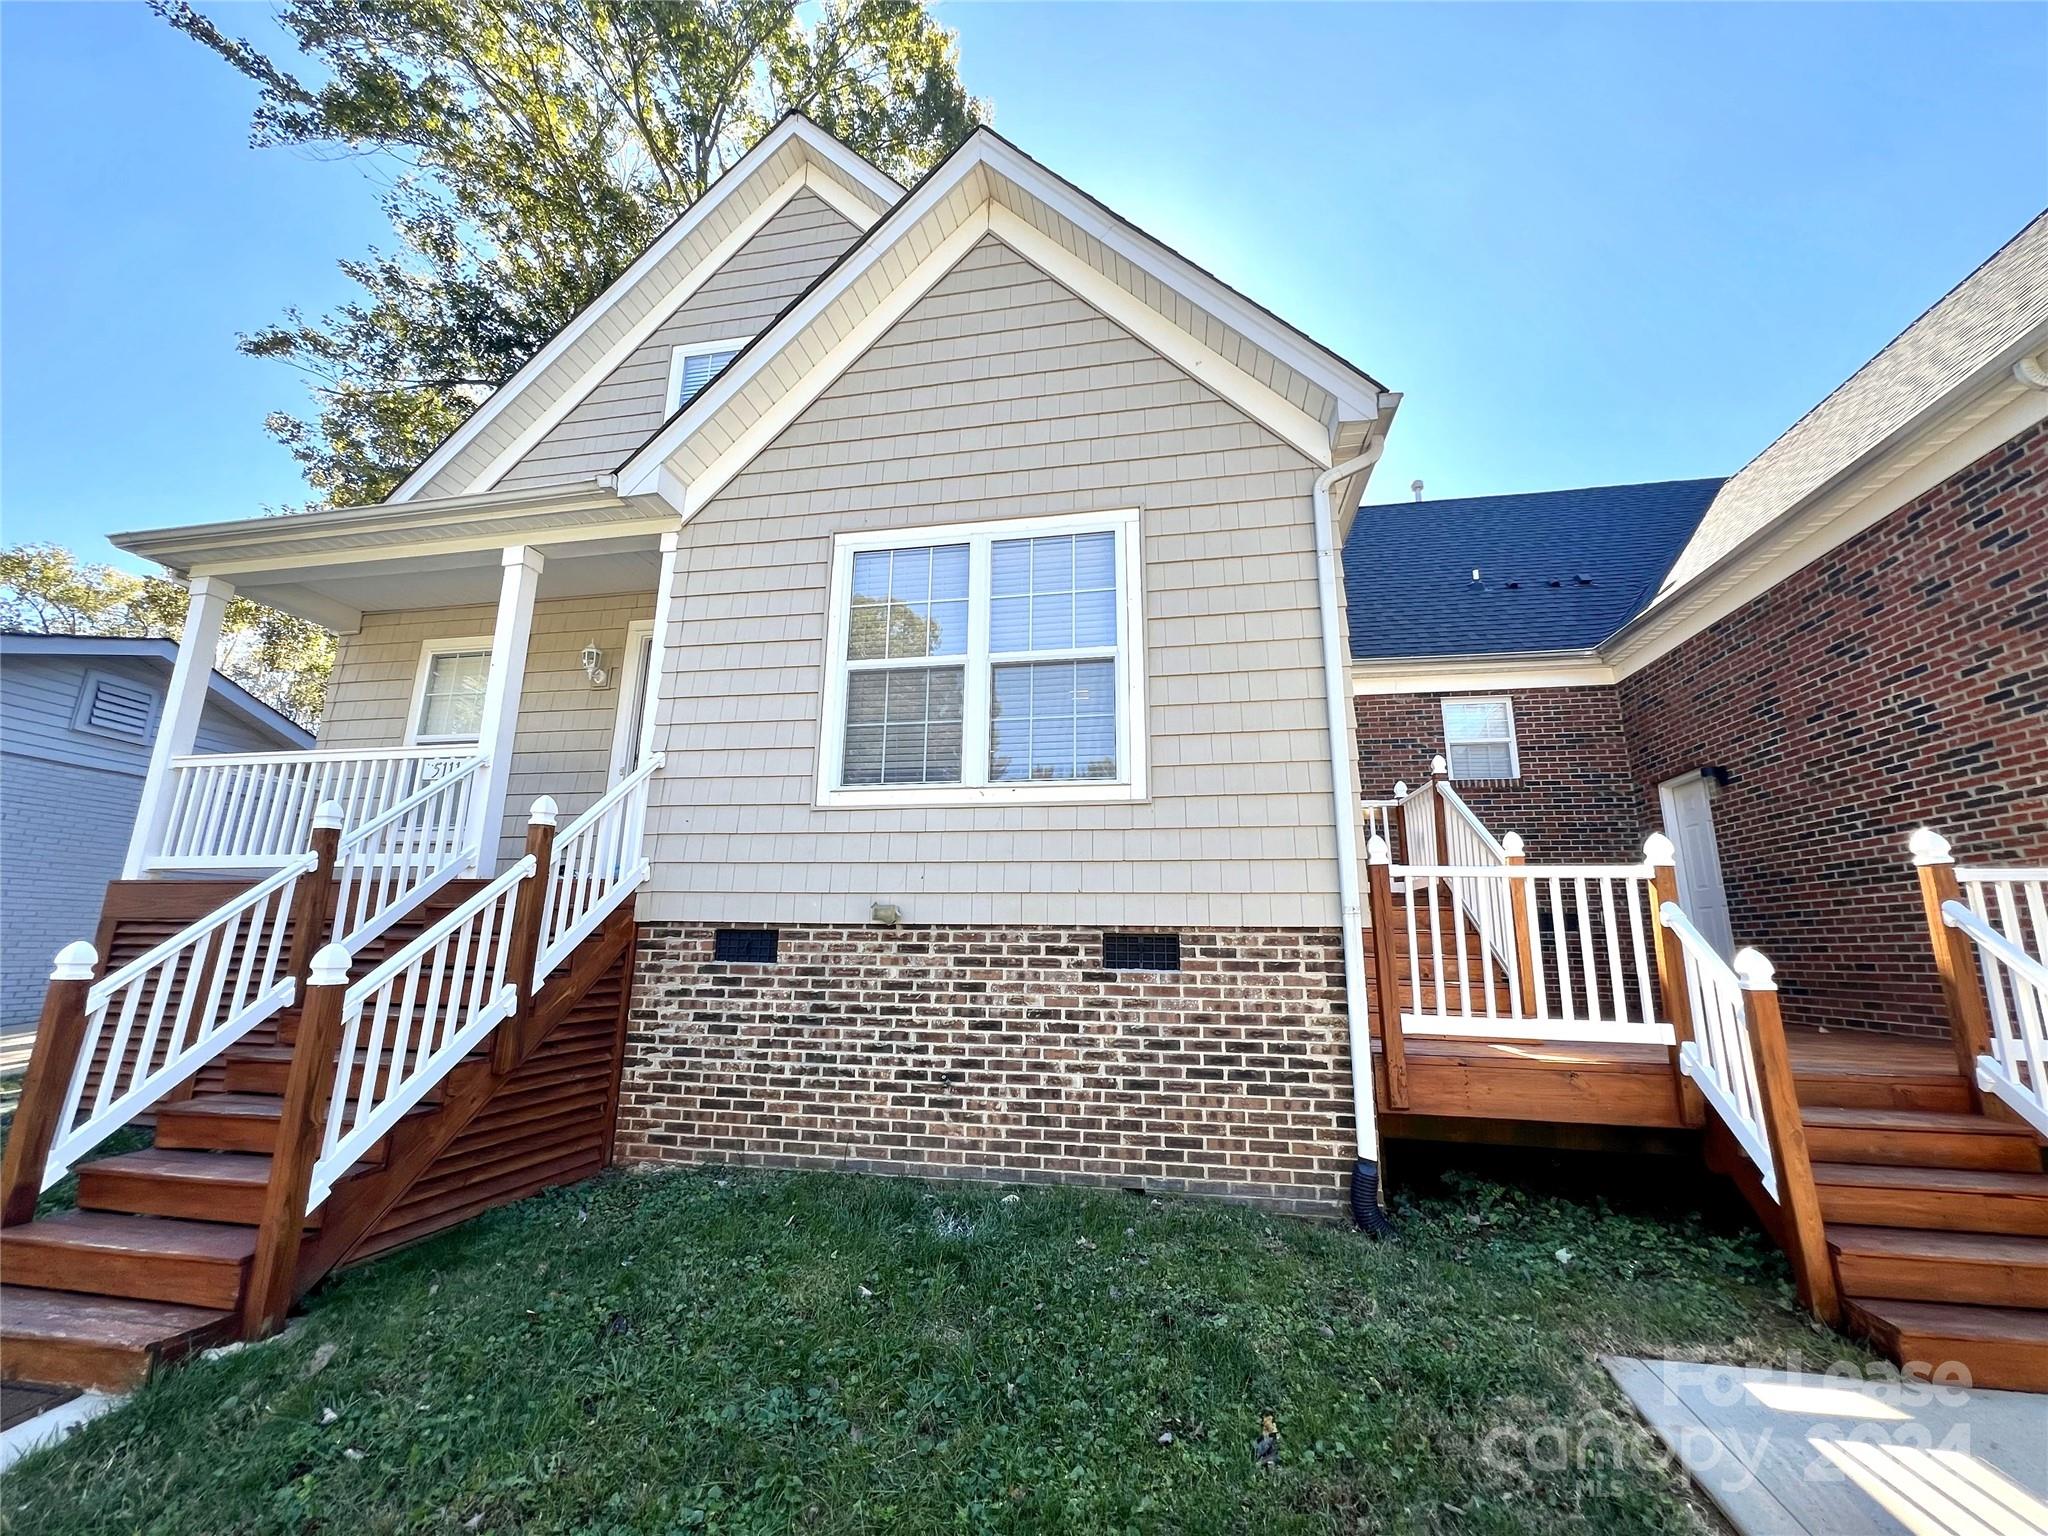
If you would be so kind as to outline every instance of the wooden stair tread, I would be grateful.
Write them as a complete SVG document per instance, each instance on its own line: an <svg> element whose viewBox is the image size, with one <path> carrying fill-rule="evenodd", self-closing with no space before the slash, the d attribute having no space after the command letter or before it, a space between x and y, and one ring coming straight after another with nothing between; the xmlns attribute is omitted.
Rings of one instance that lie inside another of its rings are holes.
<svg viewBox="0 0 2048 1536"><path fill-rule="evenodd" d="M224 1327L234 1322L233 1312L182 1305L92 1294L0 1285L0 1335L11 1341L34 1340L104 1346L127 1351L147 1350L200 1331Z"/></svg>
<svg viewBox="0 0 2048 1536"><path fill-rule="evenodd" d="M1800 1116L1806 1126L1839 1129L1863 1129L1884 1131L2032 1138L2032 1133L2024 1127L1972 1113L1948 1111L1803 1105Z"/></svg>
<svg viewBox="0 0 2048 1536"><path fill-rule="evenodd" d="M218 1263L241 1263L252 1257L257 1237L254 1228L219 1223L77 1210L52 1214L6 1231L9 1246L55 1247L85 1252L173 1257Z"/></svg>
<svg viewBox="0 0 2048 1536"><path fill-rule="evenodd" d="M260 1188L267 1187L272 1159L268 1154L184 1149L149 1148L97 1160L81 1169L81 1175L88 1170L98 1173L120 1173L155 1179L238 1185Z"/></svg>
<svg viewBox="0 0 2048 1536"><path fill-rule="evenodd" d="M282 1116L283 1098L275 1095L226 1092L199 1093L186 1100L161 1106L158 1111L158 1118L198 1115L277 1120Z"/></svg>
<svg viewBox="0 0 2048 1536"><path fill-rule="evenodd" d="M2007 1265L2048 1266L2048 1239L2018 1235L1830 1224L1825 1231L1828 1243L1838 1256L1884 1258L1939 1263L1963 1261Z"/></svg>
<svg viewBox="0 0 2048 1536"><path fill-rule="evenodd" d="M1851 1305L1872 1320L1901 1334L1987 1343L2015 1343L2048 1346L2048 1311L1916 1301L1857 1299Z"/></svg>
<svg viewBox="0 0 2048 1536"><path fill-rule="evenodd" d="M1839 1163L1814 1163L1812 1169L1816 1184L1869 1188L1900 1188L1946 1193L1990 1195L2048 1199L2048 1175L2027 1172Z"/></svg>

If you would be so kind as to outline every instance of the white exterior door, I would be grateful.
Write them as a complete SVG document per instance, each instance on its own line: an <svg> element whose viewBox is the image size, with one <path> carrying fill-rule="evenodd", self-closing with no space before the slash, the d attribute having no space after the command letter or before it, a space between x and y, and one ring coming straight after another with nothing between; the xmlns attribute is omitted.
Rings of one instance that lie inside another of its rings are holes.
<svg viewBox="0 0 2048 1536"><path fill-rule="evenodd" d="M637 766L640 735L651 692L653 629L651 621L635 621L629 628L621 683L612 757L612 777L615 782L623 778Z"/></svg>
<svg viewBox="0 0 2048 1536"><path fill-rule="evenodd" d="M1676 847L1676 872L1681 905L1696 927L1725 959L1733 954L1731 923L1711 809L1713 782L1696 771L1660 784L1660 800L1667 833Z"/></svg>

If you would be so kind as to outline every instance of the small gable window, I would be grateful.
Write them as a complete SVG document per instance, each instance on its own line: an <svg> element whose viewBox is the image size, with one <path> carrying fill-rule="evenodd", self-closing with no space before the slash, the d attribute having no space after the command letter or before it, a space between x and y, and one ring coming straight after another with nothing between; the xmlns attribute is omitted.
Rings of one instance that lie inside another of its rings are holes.
<svg viewBox="0 0 2048 1536"><path fill-rule="evenodd" d="M1445 699L1442 704L1446 755L1453 780L1506 780L1520 776L1511 702L1507 697Z"/></svg>
<svg viewBox="0 0 2048 1536"><path fill-rule="evenodd" d="M683 407L732 360L746 343L747 337L714 342L682 344L672 350L666 409L671 414Z"/></svg>
<svg viewBox="0 0 2048 1536"><path fill-rule="evenodd" d="M98 672L87 672L73 720L74 728L95 734L141 742L149 741L157 714L158 695L144 684Z"/></svg>

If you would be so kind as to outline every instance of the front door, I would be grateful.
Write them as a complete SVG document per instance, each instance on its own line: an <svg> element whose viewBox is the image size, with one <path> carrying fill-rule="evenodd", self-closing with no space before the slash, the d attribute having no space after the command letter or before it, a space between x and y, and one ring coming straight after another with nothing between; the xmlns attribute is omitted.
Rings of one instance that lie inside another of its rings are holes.
<svg viewBox="0 0 2048 1536"><path fill-rule="evenodd" d="M1713 780L1696 771L1660 784L1660 799L1667 832L1676 848L1676 872L1681 905L1695 926L1725 959L1733 954L1731 923L1712 815Z"/></svg>
<svg viewBox="0 0 2048 1536"><path fill-rule="evenodd" d="M636 621L629 627L615 729L611 777L616 783L637 767L640 736L652 690L652 664L653 627L651 621Z"/></svg>

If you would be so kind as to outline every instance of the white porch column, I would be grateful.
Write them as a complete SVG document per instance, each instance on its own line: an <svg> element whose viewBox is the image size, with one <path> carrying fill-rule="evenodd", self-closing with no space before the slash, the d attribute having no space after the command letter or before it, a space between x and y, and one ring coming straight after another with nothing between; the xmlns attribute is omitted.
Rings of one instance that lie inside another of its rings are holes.
<svg viewBox="0 0 2048 1536"><path fill-rule="evenodd" d="M679 531L672 530L660 536L661 559L653 618L652 642L645 685L646 697L635 764L643 764L656 749L660 688L672 647L670 631L676 612L673 595L680 535Z"/></svg>
<svg viewBox="0 0 2048 1536"><path fill-rule="evenodd" d="M164 707L160 715L122 877L140 878L164 834L170 809L173 758L192 753L206 700L225 613L234 595L234 587L217 577L197 576L189 580L190 601Z"/></svg>
<svg viewBox="0 0 2048 1536"><path fill-rule="evenodd" d="M489 755L476 796L476 838L479 851L477 873L488 876L496 872L523 681L539 577L544 564L543 554L530 546L512 546L503 550L501 588L496 614L479 738L479 750Z"/></svg>

